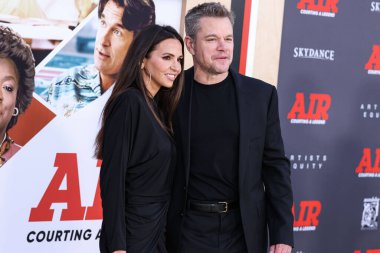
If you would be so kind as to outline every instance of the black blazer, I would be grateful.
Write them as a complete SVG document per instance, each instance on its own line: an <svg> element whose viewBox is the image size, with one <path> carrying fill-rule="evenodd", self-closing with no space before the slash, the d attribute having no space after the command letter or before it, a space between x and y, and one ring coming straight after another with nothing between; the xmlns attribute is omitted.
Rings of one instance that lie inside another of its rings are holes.
<svg viewBox="0 0 380 253"><path fill-rule="evenodd" d="M278 99L275 87L259 80L241 75L230 69L236 89L240 127L239 142L239 201L244 233L249 253L262 253L267 252L268 242L267 237L269 229L270 245L282 243L293 246L293 216L291 211L293 202L291 185L289 160L285 157L278 113ZM194 74L194 68L185 71L185 88L174 118L174 128L178 152L177 166L174 181L171 205L169 209L167 230L168 234L167 242L169 253L178 252L182 219L183 215L186 210L186 199L190 165L190 137L191 115L191 98Z"/></svg>

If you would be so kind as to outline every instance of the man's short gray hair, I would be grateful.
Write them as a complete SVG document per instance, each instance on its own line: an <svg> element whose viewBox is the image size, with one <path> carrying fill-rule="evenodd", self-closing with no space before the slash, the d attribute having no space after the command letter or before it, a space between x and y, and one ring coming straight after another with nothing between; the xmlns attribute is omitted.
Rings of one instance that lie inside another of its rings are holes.
<svg viewBox="0 0 380 253"><path fill-rule="evenodd" d="M214 17L221 18L228 17L232 25L234 24L234 14L230 11L223 5L217 2L206 2L208 3L203 3L196 6L189 10L185 17L185 31L188 36L194 39L196 34L199 29L199 20L203 17Z"/></svg>

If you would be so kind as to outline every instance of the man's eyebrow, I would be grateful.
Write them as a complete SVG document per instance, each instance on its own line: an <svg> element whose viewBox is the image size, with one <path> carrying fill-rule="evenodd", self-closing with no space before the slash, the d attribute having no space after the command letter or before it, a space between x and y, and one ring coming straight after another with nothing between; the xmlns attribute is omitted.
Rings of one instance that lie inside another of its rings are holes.
<svg viewBox="0 0 380 253"><path fill-rule="evenodd" d="M117 23L116 26L121 28L124 29L128 29L121 23Z"/></svg>
<svg viewBox="0 0 380 253"><path fill-rule="evenodd" d="M127 29L123 24L122 22L118 22L117 24L116 22L116 26L123 29ZM105 19L105 17L104 13L102 13L100 18Z"/></svg>
<svg viewBox="0 0 380 253"><path fill-rule="evenodd" d="M220 37L218 35L214 34L209 34L205 36L204 37L204 38L215 37ZM229 34L225 36L223 37L233 37L233 35L231 34Z"/></svg>
<svg viewBox="0 0 380 253"><path fill-rule="evenodd" d="M205 36L205 38L212 37L219 37L215 34L209 34Z"/></svg>

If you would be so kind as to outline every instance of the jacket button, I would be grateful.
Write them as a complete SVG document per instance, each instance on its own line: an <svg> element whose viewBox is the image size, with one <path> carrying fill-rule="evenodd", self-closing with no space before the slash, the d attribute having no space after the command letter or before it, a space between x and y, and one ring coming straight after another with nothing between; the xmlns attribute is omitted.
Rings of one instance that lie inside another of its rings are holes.
<svg viewBox="0 0 380 253"><path fill-rule="evenodd" d="M182 189L185 191L186 191L186 186Z"/></svg>
<svg viewBox="0 0 380 253"><path fill-rule="evenodd" d="M184 215L183 211L181 214L180 212L180 216L183 217Z"/></svg>

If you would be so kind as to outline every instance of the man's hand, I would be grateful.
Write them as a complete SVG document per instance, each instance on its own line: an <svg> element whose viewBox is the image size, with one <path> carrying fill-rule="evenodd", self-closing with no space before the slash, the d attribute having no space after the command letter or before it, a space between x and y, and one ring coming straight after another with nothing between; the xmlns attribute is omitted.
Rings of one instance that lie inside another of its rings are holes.
<svg viewBox="0 0 380 253"><path fill-rule="evenodd" d="M128 253L126 251L120 250L116 250L118 251L113 251L113 253Z"/></svg>
<svg viewBox="0 0 380 253"><path fill-rule="evenodd" d="M292 249L292 247L288 245L284 244L277 244L275 245L271 245L270 248L269 253L291 253Z"/></svg>

